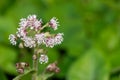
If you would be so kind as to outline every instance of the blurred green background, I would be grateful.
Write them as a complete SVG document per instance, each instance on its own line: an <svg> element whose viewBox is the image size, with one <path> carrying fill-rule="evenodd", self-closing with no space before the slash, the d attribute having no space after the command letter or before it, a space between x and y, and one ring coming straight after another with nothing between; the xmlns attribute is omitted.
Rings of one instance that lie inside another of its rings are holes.
<svg viewBox="0 0 120 80"><path fill-rule="evenodd" d="M16 32L20 18L26 17L31 14L35 14L45 22L49 21L54 16L58 18L61 26L59 26L59 29L55 32L63 32L64 34L64 42L59 46L54 47L56 48L51 48L47 49L48 51L49 61L50 63L55 61L57 59L58 63L59 68L60 66L61 72L55 75L49 79L47 80L120 80L120 0L0 0L0 80L11 80L17 75L18 75L16 71L15 64L17 62L23 61L30 62L31 65L31 59L32 51L28 49L20 49L17 47L11 45L8 39L9 34L13 33L14 34ZM40 69L46 65L41 65Z"/></svg>

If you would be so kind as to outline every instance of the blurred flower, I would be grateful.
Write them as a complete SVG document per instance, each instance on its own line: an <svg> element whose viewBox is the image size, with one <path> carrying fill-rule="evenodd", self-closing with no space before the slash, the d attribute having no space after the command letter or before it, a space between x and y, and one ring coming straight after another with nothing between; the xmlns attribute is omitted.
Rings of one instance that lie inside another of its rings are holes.
<svg viewBox="0 0 120 80"><path fill-rule="evenodd" d="M44 54L41 54L40 57L39 61L42 65L42 63L47 63L48 61L48 56Z"/></svg>
<svg viewBox="0 0 120 80"><path fill-rule="evenodd" d="M58 33L55 37L54 39L55 45L60 44L61 44L62 40L63 42L63 37L61 37L65 34L61 33Z"/></svg>
<svg viewBox="0 0 120 80"><path fill-rule="evenodd" d="M20 39L18 40L22 42L18 42L21 44L18 44L21 48L25 46L26 47L32 48L36 47L40 45L42 45L42 43L46 45L46 47L48 47L52 48L56 45L61 44L61 43L63 40L63 33L54 34L50 34L50 32L46 32L42 31L45 27L49 27L49 26L53 28L55 30L58 28L56 27L60 25L57 23L60 23L56 21L59 20L54 17L50 20L49 25L47 22L46 24L42 26L42 20L38 20L36 15L30 15L26 18L24 18L20 19L19 28L17 28L16 37L14 35L10 35L9 37L10 41L13 45L16 45L17 41L16 43L16 39ZM19 45L22 44L22 46ZM54 35L56 36L53 36Z"/></svg>
<svg viewBox="0 0 120 80"><path fill-rule="evenodd" d="M24 46L26 47L33 48L31 47L36 47L36 44L34 39L29 37L24 37L23 39L24 43Z"/></svg>
<svg viewBox="0 0 120 80"><path fill-rule="evenodd" d="M16 32L17 36L17 37L22 38L20 37L25 37L27 33L26 28L22 27L16 29L19 31Z"/></svg>
<svg viewBox="0 0 120 80"><path fill-rule="evenodd" d="M54 46L54 38L48 37L49 38L45 38L44 42L47 48L48 47L53 48Z"/></svg>
<svg viewBox="0 0 120 80"><path fill-rule="evenodd" d="M59 22L56 21L59 20L55 17L54 17L50 20L49 25L49 26L53 28L55 30L57 30L58 25L59 27Z"/></svg>
<svg viewBox="0 0 120 80"><path fill-rule="evenodd" d="M27 27L25 28L30 27L30 29L35 29L36 31L41 27L42 21L43 20L38 20L36 16L37 15L30 15L26 18L24 18L20 19L19 27L20 26L21 27L25 27L23 28Z"/></svg>
<svg viewBox="0 0 120 80"><path fill-rule="evenodd" d="M22 27L26 27L28 22L27 19L23 18L21 19L20 20L19 26Z"/></svg>
<svg viewBox="0 0 120 80"><path fill-rule="evenodd" d="M55 72L56 73L60 72L60 68L58 67L56 62L49 64L46 69L47 71L51 72Z"/></svg>
<svg viewBox="0 0 120 80"><path fill-rule="evenodd" d="M35 37L36 41L37 40L38 45L41 45L44 41L45 37L44 33L40 33L42 34L36 34Z"/></svg>
<svg viewBox="0 0 120 80"><path fill-rule="evenodd" d="M45 38L44 43L46 46L47 47L53 48L55 44L56 45L61 44L62 40L63 42L63 36L62 38L63 34L64 33L58 33L57 35L53 37L49 37Z"/></svg>
<svg viewBox="0 0 120 80"><path fill-rule="evenodd" d="M17 41L16 43L16 39L15 35L11 34L9 35L9 39L12 45L16 45Z"/></svg>
<svg viewBox="0 0 120 80"><path fill-rule="evenodd" d="M22 68L24 69L25 67L29 67L29 64L25 62L18 62L20 63L16 63L16 67L17 69Z"/></svg>
<svg viewBox="0 0 120 80"><path fill-rule="evenodd" d="M29 64L25 62L18 62L20 63L16 63L16 68L18 73L23 74L24 73L24 69L30 66L29 65Z"/></svg>
<svg viewBox="0 0 120 80"><path fill-rule="evenodd" d="M24 72L24 69L20 68L16 70L18 71L17 72L21 74L25 73Z"/></svg>

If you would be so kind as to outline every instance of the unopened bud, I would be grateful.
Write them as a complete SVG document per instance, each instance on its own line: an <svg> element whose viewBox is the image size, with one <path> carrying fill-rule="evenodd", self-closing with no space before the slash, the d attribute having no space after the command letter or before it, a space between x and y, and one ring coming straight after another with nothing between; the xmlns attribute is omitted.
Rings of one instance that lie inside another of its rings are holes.
<svg viewBox="0 0 120 80"><path fill-rule="evenodd" d="M17 69L17 72L21 74L23 74L24 73L24 69L20 68L21 69Z"/></svg>
<svg viewBox="0 0 120 80"><path fill-rule="evenodd" d="M22 68L29 67L29 64L25 62L18 62L20 63L16 63L16 67L17 69Z"/></svg>
<svg viewBox="0 0 120 80"><path fill-rule="evenodd" d="M20 43L19 46L19 48L24 48L23 43Z"/></svg>
<svg viewBox="0 0 120 80"><path fill-rule="evenodd" d="M33 56L33 60L37 60L37 55L35 53Z"/></svg>
<svg viewBox="0 0 120 80"><path fill-rule="evenodd" d="M16 68L18 69L20 67L20 63L16 63Z"/></svg>
<svg viewBox="0 0 120 80"><path fill-rule="evenodd" d="M57 66L56 62L49 64L46 69L47 71L51 72L55 72L56 73L60 72L60 68L58 67Z"/></svg>
<svg viewBox="0 0 120 80"><path fill-rule="evenodd" d="M48 61L48 56L44 54L41 54L39 60L39 61L42 65L42 63L47 63Z"/></svg>
<svg viewBox="0 0 120 80"><path fill-rule="evenodd" d="M60 68L56 67L55 72L55 73L59 73L60 72Z"/></svg>

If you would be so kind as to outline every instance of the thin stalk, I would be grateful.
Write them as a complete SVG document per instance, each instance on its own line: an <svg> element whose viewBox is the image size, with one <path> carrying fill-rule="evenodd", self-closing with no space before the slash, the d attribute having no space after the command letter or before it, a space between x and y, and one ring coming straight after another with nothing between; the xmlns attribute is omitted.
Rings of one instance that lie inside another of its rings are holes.
<svg viewBox="0 0 120 80"><path fill-rule="evenodd" d="M38 57L35 51L34 50L33 59L33 68L36 72L34 74L33 73L32 80L37 80L38 67Z"/></svg>
<svg viewBox="0 0 120 80"><path fill-rule="evenodd" d="M36 33L40 33L42 29L43 30L45 27L49 26L49 23L46 23L45 25L41 27L39 31Z"/></svg>
<svg viewBox="0 0 120 80"><path fill-rule="evenodd" d="M50 24L48 23L47 23L43 26L42 26L41 30L48 26Z"/></svg>

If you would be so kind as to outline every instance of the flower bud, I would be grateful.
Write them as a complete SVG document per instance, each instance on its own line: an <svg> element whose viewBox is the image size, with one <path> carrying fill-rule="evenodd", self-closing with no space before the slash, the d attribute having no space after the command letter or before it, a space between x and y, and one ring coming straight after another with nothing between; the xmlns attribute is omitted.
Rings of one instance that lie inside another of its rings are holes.
<svg viewBox="0 0 120 80"><path fill-rule="evenodd" d="M56 62L49 64L46 69L47 71L51 72L55 72L56 73L60 72L60 68L58 67L57 66Z"/></svg>
<svg viewBox="0 0 120 80"><path fill-rule="evenodd" d="M21 42L19 45L19 48L24 48L23 44Z"/></svg>
<svg viewBox="0 0 120 80"><path fill-rule="evenodd" d="M50 20L49 25L49 26L55 30L57 30L58 25L59 27L59 22L56 20L59 20L55 17L54 17Z"/></svg>
<svg viewBox="0 0 120 80"><path fill-rule="evenodd" d="M37 55L35 53L33 56L33 60L37 60Z"/></svg>
<svg viewBox="0 0 120 80"><path fill-rule="evenodd" d="M16 63L16 68L18 69L23 68L24 70L25 67L29 67L29 64L25 62L18 62L20 63Z"/></svg>
<svg viewBox="0 0 120 80"><path fill-rule="evenodd" d="M24 73L24 69L20 68L21 69L17 69L17 72L21 74L23 74Z"/></svg>
<svg viewBox="0 0 120 80"><path fill-rule="evenodd" d="M39 61L42 65L42 63L47 63L48 61L48 56L44 54L41 54L40 57Z"/></svg>
<svg viewBox="0 0 120 80"><path fill-rule="evenodd" d="M60 72L60 68L56 67L55 72L55 73L59 73Z"/></svg>

